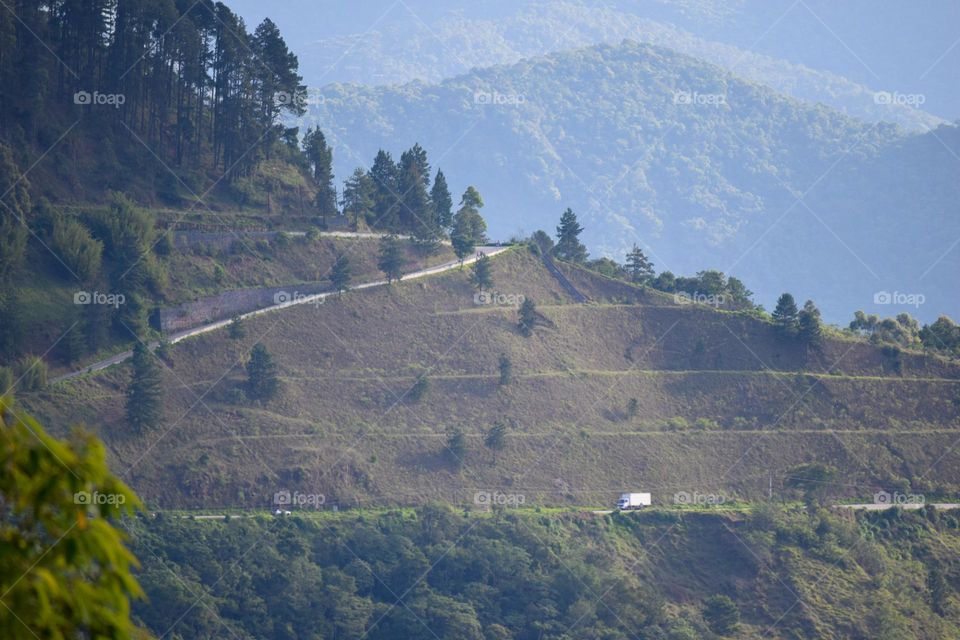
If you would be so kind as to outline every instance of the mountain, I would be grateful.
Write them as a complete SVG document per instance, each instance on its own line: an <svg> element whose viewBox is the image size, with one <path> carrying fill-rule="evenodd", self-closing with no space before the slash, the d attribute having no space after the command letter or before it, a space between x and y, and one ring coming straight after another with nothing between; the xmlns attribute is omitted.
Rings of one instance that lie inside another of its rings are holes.
<svg viewBox="0 0 960 640"><path fill-rule="evenodd" d="M773 491L788 497L791 468L814 460L845 472L835 495L856 498L882 490L951 495L960 483L956 446L960 371L957 362L829 331L818 345L783 336L769 320L750 312L731 312L679 301L672 296L618 282L570 265L559 265L577 296L524 244L491 257L493 284L483 305L465 270L350 293L319 306L304 305L246 319L246 337L234 338L224 329L179 342L165 353L166 422L139 434L127 427L122 393L130 377L128 366L116 367L20 398L26 407L58 432L78 421L92 425L106 442L116 471L156 508L266 508L281 490L324 495L328 505L402 506L443 502L466 506L480 490L522 492L533 505L562 506L610 504L621 487L649 487L661 504L679 491L718 492L754 501ZM247 400L243 364L256 343L266 346L275 361L282 391L269 403ZM535 302L539 319L529 337L518 330L516 302L520 296ZM500 448L489 445L489 431L499 422L505 431ZM511 363L506 385L500 377L501 355ZM459 433L458 453L450 454L451 438Z"/></svg>
<svg viewBox="0 0 960 640"><path fill-rule="evenodd" d="M299 18L312 13L323 19L323 28L294 36L307 84L315 88L338 81L380 86L415 81L436 82L483 67L516 62L524 58L604 43L616 44L624 39L664 46L715 64L788 95L815 103L819 102L871 122L885 120L924 132L945 120L924 110L929 97L944 115L957 117L957 95L941 95L952 60L947 59L929 70L934 78L906 83L904 71L889 77L865 74L853 57L853 65L835 65L852 57L846 50L837 55L835 41L821 42L830 38L830 25L809 25L813 11L846 26L846 14L812 3L791 11L787 3L766 3L756 11L744 12L742 7L727 6L720 26L705 12L676 11L674 3L614 3L603 6L587 6L571 2L519 2L509 8L493 2L471 7L463 3L445 3L445 10L406 4L378 7L361 27L315 5L301 6L296 3L271 8L240 6L257 21L268 14L297 34ZM936 57L927 51L941 47L937 55L953 43L926 21L911 21L891 7L885 7L868 27L881 30L889 15L923 33L923 51L896 50L896 58L885 57L878 69L898 68L916 59L914 81ZM813 38L829 55L802 55L813 47L796 47L792 43ZM948 22L956 10L945 6L937 9ZM871 11L861 11L857 29L864 30L864 15L878 12L874 6ZM752 19L755 12L764 16L770 23Z"/></svg>
<svg viewBox="0 0 960 640"><path fill-rule="evenodd" d="M570 206L582 216L588 247L596 254L621 255L635 241L649 251L658 269L689 273L712 267L731 271L747 282L768 305L783 291L817 299L830 321L843 322L859 307L892 315L890 306L873 306L874 295L885 291L923 295L926 305L899 309L932 321L940 313L960 313L953 274L960 265L960 255L951 245L960 235L960 219L956 214L960 188L955 178L960 141L956 126L943 126L919 136L885 123L867 124L828 108L796 101L695 59L661 48L626 41L617 46L604 45L483 69L436 84L416 82L396 87L329 86L303 120L320 124L333 144L338 175L348 175L355 166L368 164L379 148L398 150L416 141L435 151L434 162L450 172L471 177L489 205L485 211L494 235L553 228L563 208Z"/></svg>

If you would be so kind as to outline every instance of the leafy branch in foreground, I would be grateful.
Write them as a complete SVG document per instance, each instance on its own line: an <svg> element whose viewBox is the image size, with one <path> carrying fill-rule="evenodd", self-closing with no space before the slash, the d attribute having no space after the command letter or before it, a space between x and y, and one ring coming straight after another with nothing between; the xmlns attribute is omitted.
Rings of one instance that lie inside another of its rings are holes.
<svg viewBox="0 0 960 640"><path fill-rule="evenodd" d="M130 620L130 599L144 596L130 569L138 566L138 561L124 545L125 535L110 522L143 507L138 497L121 481L107 470L105 446L92 434L76 431L69 443L50 437L35 419L22 415L8 396L0 398L0 536L0 638L129 638L134 628Z"/></svg>

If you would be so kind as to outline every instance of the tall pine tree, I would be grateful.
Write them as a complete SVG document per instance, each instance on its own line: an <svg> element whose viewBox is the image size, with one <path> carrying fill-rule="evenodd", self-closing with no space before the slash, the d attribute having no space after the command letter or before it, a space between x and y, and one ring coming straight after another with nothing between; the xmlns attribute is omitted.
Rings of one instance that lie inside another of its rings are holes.
<svg viewBox="0 0 960 640"><path fill-rule="evenodd" d="M452 224L453 218L453 201L443 172L438 169L431 191L431 201L433 206L434 216L434 220L437 227L448 233Z"/></svg>
<svg viewBox="0 0 960 640"><path fill-rule="evenodd" d="M305 154L311 166L314 180L317 190L315 205L325 225L328 217L337 216L336 192L333 183L334 177L332 169L332 149L327 145L324 135L319 128L309 129L304 137L303 145Z"/></svg>
<svg viewBox="0 0 960 640"><path fill-rule="evenodd" d="M154 356L143 343L138 341L133 349L132 366L133 372L131 381L127 389L126 409L128 422L135 433L142 433L159 425L163 414L163 396L161 375L159 367Z"/></svg>
<svg viewBox="0 0 960 640"><path fill-rule="evenodd" d="M246 389L247 398L264 403L274 397L279 389L279 383L276 366L270 353L262 343L257 343L252 349L250 358L246 365L248 379Z"/></svg>
<svg viewBox="0 0 960 640"><path fill-rule="evenodd" d="M554 255L560 259L578 263L584 262L588 255L585 247L579 240L579 236L583 229L578 222L576 214L568 207L561 217L560 224L557 228L557 243L554 249Z"/></svg>

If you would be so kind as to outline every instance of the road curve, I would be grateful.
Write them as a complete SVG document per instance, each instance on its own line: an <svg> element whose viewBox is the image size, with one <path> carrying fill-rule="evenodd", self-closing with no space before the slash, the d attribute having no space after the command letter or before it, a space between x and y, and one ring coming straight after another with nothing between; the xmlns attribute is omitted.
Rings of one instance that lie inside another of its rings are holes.
<svg viewBox="0 0 960 640"><path fill-rule="evenodd" d="M102 370L123 362L132 357L132 351L128 350L84 367L78 370L52 378L49 383L54 384L88 373ZM301 297L238 315L242 319L276 311L297 305L314 303L336 294L335 290ZM218 330L229 325L233 319L231 318L172 333L166 338L172 345L187 338ZM460 261L454 260L403 275L403 281L434 275L460 267ZM477 253L474 257L465 259L463 265L474 263L480 253L492 256L507 250L510 246L484 246L477 248ZM351 286L349 290L359 290L387 285L387 280L377 280ZM155 340L148 345L151 350L155 349L159 343Z"/></svg>

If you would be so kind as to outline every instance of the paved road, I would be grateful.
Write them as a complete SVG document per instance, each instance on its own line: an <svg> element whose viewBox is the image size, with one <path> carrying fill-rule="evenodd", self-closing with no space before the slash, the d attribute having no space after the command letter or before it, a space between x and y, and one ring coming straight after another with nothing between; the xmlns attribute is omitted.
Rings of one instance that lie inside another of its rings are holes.
<svg viewBox="0 0 960 640"><path fill-rule="evenodd" d="M132 351L125 351L108 358L91 364L81 369L51 379L51 383L56 383L76 377L89 372L99 371L123 362L132 357ZM238 317L244 319L297 305L315 303L337 293L333 291L300 297L243 314ZM231 318L172 333L166 339L171 343L176 343L187 338L211 332L227 326L232 322ZM403 282L459 268L459 261L454 260L442 264L412 272L403 276ZM377 280L350 286L352 291L387 285L387 280ZM504 251L511 247L485 246L477 248L477 252L492 256ZM476 256L464 260L464 266L476 262ZM157 347L158 341L148 343L151 350ZM328 234L349 234L352 232L328 232ZM369 234L374 237L380 237L380 234ZM355 237L359 234L351 234Z"/></svg>
<svg viewBox="0 0 960 640"><path fill-rule="evenodd" d="M905 510L913 510L920 509L928 504L935 507L939 510L956 509L960 509L960 503L922 503L917 502L904 504L882 503L841 504L834 505L835 508L856 510L879 511L886 510L895 507L899 507Z"/></svg>

